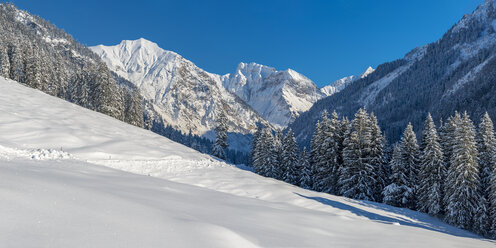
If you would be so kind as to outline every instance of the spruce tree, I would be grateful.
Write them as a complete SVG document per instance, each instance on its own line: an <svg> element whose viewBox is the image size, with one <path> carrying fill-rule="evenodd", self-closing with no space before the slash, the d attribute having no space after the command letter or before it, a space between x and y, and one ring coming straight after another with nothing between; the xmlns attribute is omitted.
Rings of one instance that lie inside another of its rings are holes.
<svg viewBox="0 0 496 248"><path fill-rule="evenodd" d="M479 127L477 135L477 140L479 156L479 166L480 188L480 193L488 200L490 193L490 180L492 172L495 168L495 163L494 158L496 155L496 141L494 131L493 123L487 112L486 112L481 121Z"/></svg>
<svg viewBox="0 0 496 248"><path fill-rule="evenodd" d="M375 171L370 159L372 142L372 135L370 125L370 120L368 115L364 109L359 109L354 118L346 135L344 142L343 159L344 163L341 168L339 182L341 193L343 196L355 199L364 200L369 200L374 201L374 189L376 181Z"/></svg>
<svg viewBox="0 0 496 248"><path fill-rule="evenodd" d="M488 214L490 222L489 236L492 238L496 238L496 165L493 169L491 176L489 189L490 187L490 194L488 200L488 204L489 208L488 209ZM496 160L496 156L492 158L494 159L495 162Z"/></svg>
<svg viewBox="0 0 496 248"><path fill-rule="evenodd" d="M10 70L10 64L9 60L7 47L5 43L0 43L0 76L5 78L9 78Z"/></svg>
<svg viewBox="0 0 496 248"><path fill-rule="evenodd" d="M384 151L386 143L385 138L382 134L381 130L378 124L377 119L373 113L370 114L370 123L372 140L371 143L370 164L374 167L375 180L376 182L374 186L374 197L376 201L381 202L382 200L382 193L383 189L387 186L388 177L389 177L384 155Z"/></svg>
<svg viewBox="0 0 496 248"><path fill-rule="evenodd" d="M283 180L291 184L298 185L300 177L300 172L298 154L298 150L295 138L291 129L289 129L284 137L283 141L282 150L282 166L284 169L284 173Z"/></svg>
<svg viewBox="0 0 496 248"><path fill-rule="evenodd" d="M479 191L480 197L476 217L475 215L474 231L481 235L486 236L493 234L492 227L496 221L495 216L492 216L491 212L496 210L491 202L491 198L496 197L491 195L492 188L491 183L492 174L496 169L495 163L496 153L496 141L493 123L487 112L486 111L479 125L477 136L477 145L479 157Z"/></svg>
<svg viewBox="0 0 496 248"><path fill-rule="evenodd" d="M251 142L250 153L250 162L253 168L254 166L254 161L257 160L257 155L259 155L259 153L257 151L257 143L261 135L262 129L262 127L258 125L257 124L257 128L254 134Z"/></svg>
<svg viewBox="0 0 496 248"><path fill-rule="evenodd" d="M475 129L473 124L466 113L465 113L462 119L457 123L453 138L454 144L450 161L451 161L450 167L447 174L445 199L446 209L445 219L447 223L451 224L464 229L469 229L473 226L478 207L478 201L481 199L478 191L479 184L478 157L477 147L475 139Z"/></svg>
<svg viewBox="0 0 496 248"><path fill-rule="evenodd" d="M402 156L402 152L401 147L398 143L393 146L393 151L392 158L390 162L391 173L390 178L391 183L383 189L383 202L389 205L399 207L407 207L411 201L413 193L413 189L407 185L409 184L408 176L408 169L403 161Z"/></svg>
<svg viewBox="0 0 496 248"><path fill-rule="evenodd" d="M307 151L305 147L300 155L300 165L301 169L299 182L299 186L305 189L310 189L312 185L311 176L311 168L309 160L309 156Z"/></svg>
<svg viewBox="0 0 496 248"><path fill-rule="evenodd" d="M442 213L443 209L443 185L446 175L446 170L445 170L443 153L440 145L435 125L429 112L422 135L421 156L420 177L417 194L418 198L417 206L420 211L436 216Z"/></svg>
<svg viewBox="0 0 496 248"><path fill-rule="evenodd" d="M276 160L276 156L274 146L274 139L271 128L267 126L263 128L261 133L256 143L256 153L255 155L256 159L254 162L254 170L256 173L266 177L273 177L273 170L275 166Z"/></svg>
<svg viewBox="0 0 496 248"><path fill-rule="evenodd" d="M286 172L286 168L283 164L283 153L284 149L283 144L284 143L283 138L282 132L281 130L277 130L274 137L274 146L275 158L276 160L273 165L274 167L272 171L272 177L279 180L284 180L284 177Z"/></svg>
<svg viewBox="0 0 496 248"><path fill-rule="evenodd" d="M413 130L413 126L409 123L406 128L403 134L400 145L401 147L401 161L407 170L407 182L406 186L411 189L413 193L408 201L405 206L412 209L416 210L416 189L418 185L418 176L420 164L419 153L419 148L416 136Z"/></svg>
<svg viewBox="0 0 496 248"><path fill-rule="evenodd" d="M223 110L221 110L216 120L216 126L215 130L216 134L216 139L213 145L212 150L212 155L225 160L226 158L226 150L228 146L227 141L227 119Z"/></svg>
<svg viewBox="0 0 496 248"><path fill-rule="evenodd" d="M339 169L341 166L341 151L340 151L342 139L340 135L340 122L337 114L334 110L330 119L325 119L326 126L321 126L322 138L322 142L320 146L320 152L321 156L318 165L318 172L316 175L317 187L319 191L336 194L338 188L337 184L339 176Z"/></svg>

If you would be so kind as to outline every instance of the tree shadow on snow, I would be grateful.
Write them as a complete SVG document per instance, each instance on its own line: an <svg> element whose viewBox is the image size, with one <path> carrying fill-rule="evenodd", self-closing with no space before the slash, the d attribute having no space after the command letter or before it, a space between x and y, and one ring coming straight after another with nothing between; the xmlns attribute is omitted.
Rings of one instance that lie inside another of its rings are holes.
<svg viewBox="0 0 496 248"><path fill-rule="evenodd" d="M479 236L468 231L463 230L449 225L436 218L414 211L407 209L393 207L378 203L369 203L366 201L354 201L354 203L362 206L385 211L406 216L407 218L403 218L399 216L390 217L367 211L344 203L321 197L313 197L307 196L294 192L297 195L307 199L314 200L326 205L339 209L349 211L355 215L364 217L376 222L385 224L410 226L443 233L456 236L469 238L484 239ZM496 243L494 240L486 240L490 242Z"/></svg>

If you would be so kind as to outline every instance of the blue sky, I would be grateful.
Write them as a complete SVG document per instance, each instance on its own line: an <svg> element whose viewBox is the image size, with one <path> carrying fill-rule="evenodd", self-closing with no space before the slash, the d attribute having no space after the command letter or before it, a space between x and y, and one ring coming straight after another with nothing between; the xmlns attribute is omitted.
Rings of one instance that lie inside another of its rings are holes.
<svg viewBox="0 0 496 248"><path fill-rule="evenodd" d="M166 1L143 0L139 1L118 1L92 0L78 1L56 0L12 0L17 6L46 19L73 35L78 41L89 46L99 44L114 45L125 39L145 38L155 42L164 49L175 51L207 71L222 74L233 72L239 62L255 62L275 67L280 70L291 68L305 75L321 86L345 76L361 73L369 65L375 67L381 63L400 58L413 48L436 40L465 14L472 12L484 0L421 0L409 1L387 0L341 0L315 1L311 0L293 1L289 0L205 1L176 0Z"/></svg>

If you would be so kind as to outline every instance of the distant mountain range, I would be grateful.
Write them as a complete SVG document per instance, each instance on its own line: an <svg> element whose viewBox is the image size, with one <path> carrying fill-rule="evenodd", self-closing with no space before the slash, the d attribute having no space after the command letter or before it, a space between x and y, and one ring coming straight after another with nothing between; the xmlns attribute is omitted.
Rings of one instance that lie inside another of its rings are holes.
<svg viewBox="0 0 496 248"><path fill-rule="evenodd" d="M98 45L90 48L106 62L110 69L120 76L128 80L141 90L143 96L153 104L153 108L159 113L166 123L183 132L191 132L198 135L212 136L211 132L215 126L215 119L221 109L227 113L231 132L246 134L254 132L257 123L269 123L277 128L284 128L303 112L308 110L317 100L340 91L358 78L363 78L374 70L370 68L361 76L352 76L339 80L324 88L320 89L308 78L293 70L278 71L274 68L254 63L240 63L233 74L219 75L207 72L203 70L190 61L173 52L162 49L155 43L142 38L137 40L126 40L115 46Z"/></svg>

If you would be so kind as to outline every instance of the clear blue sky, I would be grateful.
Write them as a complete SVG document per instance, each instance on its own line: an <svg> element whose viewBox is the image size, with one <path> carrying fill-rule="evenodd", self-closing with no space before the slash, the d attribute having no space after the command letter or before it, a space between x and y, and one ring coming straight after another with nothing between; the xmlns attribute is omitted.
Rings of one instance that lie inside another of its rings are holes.
<svg viewBox="0 0 496 248"><path fill-rule="evenodd" d="M470 13L484 0L416 0L412 1L394 0L337 0L319 1L305 0L299 1L283 0L209 1L169 0L114 1L98 0L70 1L63 0L13 0L14 5L46 19L73 35L78 41L89 46L99 44L114 45L125 39L136 39L142 37L158 43L160 47L177 52L207 71L220 74L233 72L239 62L255 62L271 66L281 70L291 68L305 75L321 86L342 77L360 73L369 65L375 67L381 63L399 58L413 48L436 40L466 13Z"/></svg>

